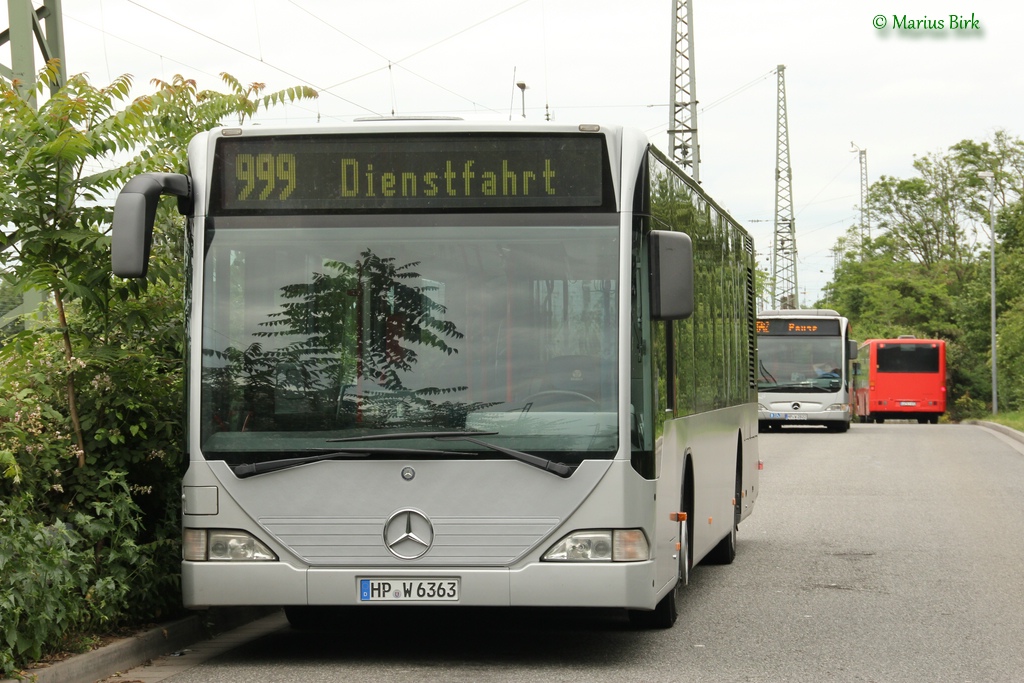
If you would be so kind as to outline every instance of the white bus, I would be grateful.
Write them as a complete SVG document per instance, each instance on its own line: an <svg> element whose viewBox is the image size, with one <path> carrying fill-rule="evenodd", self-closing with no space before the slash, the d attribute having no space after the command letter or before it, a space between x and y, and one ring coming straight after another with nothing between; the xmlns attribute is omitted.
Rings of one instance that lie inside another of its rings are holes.
<svg viewBox="0 0 1024 683"><path fill-rule="evenodd" d="M853 412L853 391L851 385L851 362L857 358L857 342L850 338L850 322L833 309L799 309L761 312L757 318L759 427L762 432L777 429L785 425L821 425L834 432L845 432L850 428Z"/></svg>
<svg viewBox="0 0 1024 683"><path fill-rule="evenodd" d="M751 513L758 489L753 243L750 237L639 132L614 127L380 120L335 127L217 129L196 136L189 145L189 174L144 174L129 181L115 202L112 271L123 277L145 277L158 196L174 194L188 219L188 468L183 480L183 597L185 606L282 605L294 626L313 626L328 608L374 609L394 605L623 607L638 626L669 627L677 619L676 594L697 562L732 562L738 524Z"/></svg>

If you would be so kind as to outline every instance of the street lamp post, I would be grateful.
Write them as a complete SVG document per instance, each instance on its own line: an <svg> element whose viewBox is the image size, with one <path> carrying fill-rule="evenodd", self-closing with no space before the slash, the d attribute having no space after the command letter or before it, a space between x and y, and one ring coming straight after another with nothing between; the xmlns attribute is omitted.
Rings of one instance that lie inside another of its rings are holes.
<svg viewBox="0 0 1024 683"><path fill-rule="evenodd" d="M526 119L525 112L525 91L528 87L526 83L522 81L516 83L517 87L521 90L522 98L522 118Z"/></svg>
<svg viewBox="0 0 1024 683"><path fill-rule="evenodd" d="M977 173L977 176L988 180L990 193L989 202L991 246L990 247L990 322L991 330L991 373L992 395L992 415L998 414L996 324L996 281L995 258L995 228L994 205L994 182L995 174L991 171L982 171Z"/></svg>

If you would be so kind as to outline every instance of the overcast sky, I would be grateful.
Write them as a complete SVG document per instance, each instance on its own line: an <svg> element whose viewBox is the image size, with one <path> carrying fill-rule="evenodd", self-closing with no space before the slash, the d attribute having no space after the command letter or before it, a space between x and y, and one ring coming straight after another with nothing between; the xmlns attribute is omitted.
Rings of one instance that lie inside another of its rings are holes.
<svg viewBox="0 0 1024 683"><path fill-rule="evenodd" d="M365 115L448 115L494 120L526 119L624 124L640 128L662 149L667 149L674 0L181 0L63 0L65 46L69 73L87 73L93 85L105 85L121 74L133 75L138 93L151 92L150 81L180 74L198 81L200 88L220 88L219 72L228 72L244 83L261 82L271 91L303 83L321 91L320 100L279 108L259 120L268 123L344 122ZM869 179L912 176L914 156L943 152L961 139L988 140L1000 128L1017 137L1024 135L1024 78L1020 69L1024 4L1005 0L828 0L691 0L702 182L706 190L753 234L760 259L767 267L773 240L775 198L777 65L784 64L801 303L812 304L831 275L834 241L859 219L859 164L851 142L866 150ZM10 66L9 47L3 46L0 61Z"/></svg>

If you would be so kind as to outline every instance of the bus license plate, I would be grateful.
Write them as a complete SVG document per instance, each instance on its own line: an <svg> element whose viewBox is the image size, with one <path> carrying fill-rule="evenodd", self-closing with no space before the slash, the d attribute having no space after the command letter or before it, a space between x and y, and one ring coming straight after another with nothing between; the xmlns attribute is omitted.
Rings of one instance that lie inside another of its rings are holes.
<svg viewBox="0 0 1024 683"><path fill-rule="evenodd" d="M409 579L387 578L359 579L359 601L366 601L419 602L426 601L458 601L460 584L459 579Z"/></svg>
<svg viewBox="0 0 1024 683"><path fill-rule="evenodd" d="M912 407L916 406L916 402L914 401L900 401L900 406L908 407Z"/></svg>

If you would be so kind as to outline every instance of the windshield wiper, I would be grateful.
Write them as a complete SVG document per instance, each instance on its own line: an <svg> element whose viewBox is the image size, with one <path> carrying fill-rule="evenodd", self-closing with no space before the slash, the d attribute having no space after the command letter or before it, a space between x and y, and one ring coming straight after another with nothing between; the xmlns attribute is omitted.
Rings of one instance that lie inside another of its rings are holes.
<svg viewBox="0 0 1024 683"><path fill-rule="evenodd" d="M232 470L237 477L244 478L301 465L336 458L357 458L368 457L370 453L365 449L331 449L326 452L304 457L274 460L252 463L245 463L232 466Z"/></svg>
<svg viewBox="0 0 1024 683"><path fill-rule="evenodd" d="M395 440L421 438L428 438L441 441L466 441L508 456L521 462L566 478L574 471L574 467L532 454L497 445L475 438L479 436L495 436L499 432L467 431L449 431L447 432L419 432L379 434L356 437L349 437L327 440L331 442L347 442L385 440Z"/></svg>
<svg viewBox="0 0 1024 683"><path fill-rule="evenodd" d="M345 448L343 449L331 449L316 455L297 458L283 459L253 463L248 463L232 466L232 470L239 479L325 460L345 458L365 458L371 456L401 456L428 457L440 455L451 456L463 455L456 451L442 451L434 449L402 448Z"/></svg>

